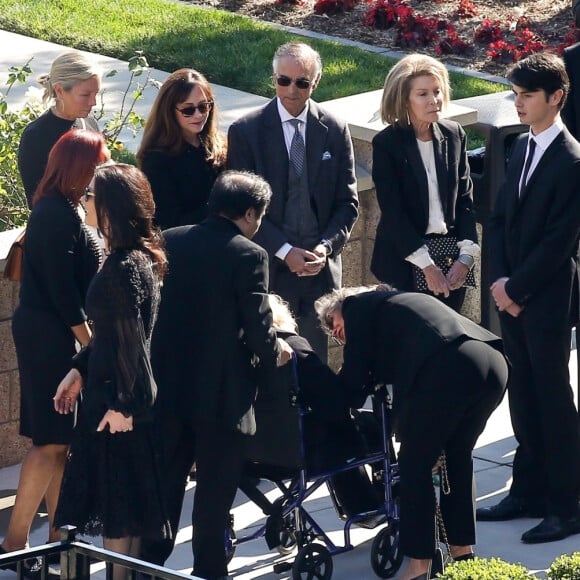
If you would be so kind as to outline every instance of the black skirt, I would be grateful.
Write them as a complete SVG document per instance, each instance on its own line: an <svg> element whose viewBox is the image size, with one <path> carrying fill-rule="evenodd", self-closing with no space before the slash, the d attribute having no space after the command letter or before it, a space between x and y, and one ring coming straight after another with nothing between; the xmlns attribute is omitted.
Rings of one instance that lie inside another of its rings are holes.
<svg viewBox="0 0 580 580"><path fill-rule="evenodd" d="M12 331L17 355L20 379L20 434L32 439L33 445L62 444L67 445L71 442L74 419L73 415L61 415L54 410L53 399L60 382L71 369L71 361L75 352L75 340L72 331L54 314L21 306L18 306L12 320Z"/></svg>

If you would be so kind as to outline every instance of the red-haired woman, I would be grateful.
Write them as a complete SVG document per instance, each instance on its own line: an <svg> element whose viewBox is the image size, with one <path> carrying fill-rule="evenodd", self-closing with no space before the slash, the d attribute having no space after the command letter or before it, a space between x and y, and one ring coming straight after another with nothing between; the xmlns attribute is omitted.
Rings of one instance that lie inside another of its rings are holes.
<svg viewBox="0 0 580 580"><path fill-rule="evenodd" d="M81 201L98 165L108 160L110 156L102 134L85 130L73 130L64 134L51 150L45 172L34 195L32 212L27 227L19 305L14 313L12 328L19 368L21 389L20 434L32 439L32 445L22 465L16 498L8 529L0 549L0 553L21 549L28 545L31 523L44 496L50 525L49 542L58 540L57 531L52 527L67 451L73 428L73 417L58 414L53 408L52 398L57 385L70 368L71 360L76 351L75 342L86 347L91 336L84 305L87 289L99 266L100 252L96 241L83 222Z"/></svg>
<svg viewBox="0 0 580 580"><path fill-rule="evenodd" d="M218 174L225 167L226 151L226 140L219 130L218 113L211 85L203 75L195 70L183 68L173 72L164 82L158 94L149 116L137 156L139 166L150 182L156 206L155 221L161 229L199 223L207 216L207 202L211 188Z"/></svg>

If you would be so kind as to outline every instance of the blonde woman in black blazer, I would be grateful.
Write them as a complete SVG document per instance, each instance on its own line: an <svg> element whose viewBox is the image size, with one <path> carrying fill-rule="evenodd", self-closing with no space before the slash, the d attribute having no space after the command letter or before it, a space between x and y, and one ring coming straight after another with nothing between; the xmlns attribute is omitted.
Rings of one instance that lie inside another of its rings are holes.
<svg viewBox="0 0 580 580"><path fill-rule="evenodd" d="M428 56L415 54L407 56L394 66L386 78L381 106L382 121L390 125L373 138L373 178L381 211L381 218L377 229L371 269L378 279L404 290L414 290L413 275L413 264L422 269L425 275L430 293L442 299L455 310L460 310L465 294L463 283L480 252L477 240L475 215L473 210L472 187L466 150L466 134L457 122L440 119L440 114L449 102L450 92L448 72L440 62ZM457 237L460 254L447 276L434 264L425 245L425 238L450 236Z"/></svg>

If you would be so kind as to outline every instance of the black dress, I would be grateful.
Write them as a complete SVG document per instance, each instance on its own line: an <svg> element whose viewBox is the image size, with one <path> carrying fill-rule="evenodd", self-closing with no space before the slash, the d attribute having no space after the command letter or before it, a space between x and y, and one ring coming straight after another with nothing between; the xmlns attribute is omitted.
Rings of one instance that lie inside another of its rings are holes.
<svg viewBox="0 0 580 580"><path fill-rule="evenodd" d="M208 216L207 203L210 191L219 171L206 158L206 152L204 146L196 147L188 144L185 151L173 157L164 151L152 150L147 152L143 157L140 167L150 182L156 206L155 220L157 225L163 230L182 225L191 225L199 223Z"/></svg>
<svg viewBox="0 0 580 580"><path fill-rule="evenodd" d="M165 537L166 521L160 488L159 459L151 413L157 390L149 366L149 345L160 297L160 284L154 272L150 258L140 251L116 251L108 257L102 269L95 277L87 295L87 311L94 322L94 334L90 345L75 357L73 366L81 372L84 382L82 403L65 471L56 517L56 527L72 523L84 534L117 538L129 536ZM134 430L124 433L111 434L108 430L97 432L97 426L108 409L113 409L133 418Z"/></svg>
<svg viewBox="0 0 580 580"><path fill-rule="evenodd" d="M59 444L68 445L72 436L73 416L58 414L54 409L52 400L59 383L70 369L71 359L76 352L75 339L71 327L81 324L87 320L84 308L87 289L99 266L100 252L96 241L81 220L80 216L64 197L59 195L40 199L32 211L27 227L19 305L15 311L12 322L12 330L18 361L20 381L20 434L32 439L33 445Z"/></svg>

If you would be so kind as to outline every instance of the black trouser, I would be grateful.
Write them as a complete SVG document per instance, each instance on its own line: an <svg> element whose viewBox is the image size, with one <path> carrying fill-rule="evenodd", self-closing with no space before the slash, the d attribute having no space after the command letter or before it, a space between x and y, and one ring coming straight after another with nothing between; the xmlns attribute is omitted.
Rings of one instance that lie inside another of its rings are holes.
<svg viewBox="0 0 580 580"><path fill-rule="evenodd" d="M162 565L171 553L179 526L187 476L193 463L196 462L196 485L192 517L193 537L194 575L212 580L228 574L225 549L226 530L229 523L229 515L237 490L244 461L247 437L236 431L225 430L213 422L204 423L194 427L189 420L181 420L174 416L164 422L165 476L165 497L173 536L173 540L144 541L142 548L142 559Z"/></svg>
<svg viewBox="0 0 580 580"><path fill-rule="evenodd" d="M577 501L580 488L580 425L577 411L574 405L569 375L570 338L571 332L570 328L552 329L539 328L525 312L517 319L500 312L500 317L506 353L512 364L508 393L512 424L518 444L513 464L513 480L510 493L527 501L547 508L548 514L569 517L577 513Z"/></svg>
<svg viewBox="0 0 580 580"><path fill-rule="evenodd" d="M400 546L403 554L414 558L427 559L432 557L435 545L435 498L432 480L432 469L442 451L445 451L451 494L441 496L440 504L449 542L454 545L470 545L475 543L472 450L490 415L502 398L508 375L507 364L503 355L485 343L470 340L450 345L430 359L419 372L410 393L405 396L404 409L397 423L401 446L399 454L401 516Z"/></svg>

